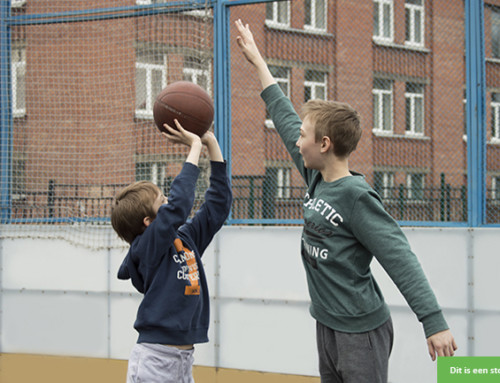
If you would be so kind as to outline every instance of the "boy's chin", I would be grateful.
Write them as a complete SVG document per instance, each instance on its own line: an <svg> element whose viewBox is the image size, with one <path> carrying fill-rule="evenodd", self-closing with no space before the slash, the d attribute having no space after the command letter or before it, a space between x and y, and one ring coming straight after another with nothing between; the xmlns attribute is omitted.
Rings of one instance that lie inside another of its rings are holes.
<svg viewBox="0 0 500 383"><path fill-rule="evenodd" d="M309 170L320 170L316 167L311 165L304 162L304 167Z"/></svg>

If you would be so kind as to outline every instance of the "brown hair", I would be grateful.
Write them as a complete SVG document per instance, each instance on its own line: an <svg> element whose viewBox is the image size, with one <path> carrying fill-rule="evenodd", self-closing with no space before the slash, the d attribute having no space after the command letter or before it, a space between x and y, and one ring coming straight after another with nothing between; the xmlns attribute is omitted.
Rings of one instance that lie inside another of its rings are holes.
<svg viewBox="0 0 500 383"><path fill-rule="evenodd" d="M315 138L316 142L320 141L325 135L333 142L334 150L334 154L339 157L345 157L355 150L361 137L362 131L360 125L360 118L358 112L348 104L334 101L316 100L310 100L302 106L302 120L309 118L315 127Z"/></svg>
<svg viewBox="0 0 500 383"><path fill-rule="evenodd" d="M118 236L130 244L139 235L143 233L146 227L143 222L145 217L149 217L153 220L156 216L156 212L152 207L161 190L153 183L146 181L139 181L126 187L117 194L114 201L111 214L111 223Z"/></svg>

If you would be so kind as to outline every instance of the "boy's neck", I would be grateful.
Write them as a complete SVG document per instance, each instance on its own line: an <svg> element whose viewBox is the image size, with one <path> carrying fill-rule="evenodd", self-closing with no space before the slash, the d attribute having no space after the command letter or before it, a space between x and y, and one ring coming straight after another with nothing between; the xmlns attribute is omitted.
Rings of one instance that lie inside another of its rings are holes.
<svg viewBox="0 0 500 383"><path fill-rule="evenodd" d="M334 156L334 159L325 164L324 168L320 170L322 177L325 182L331 182L335 181L344 177L351 176L349 169L348 162L348 158L340 159Z"/></svg>

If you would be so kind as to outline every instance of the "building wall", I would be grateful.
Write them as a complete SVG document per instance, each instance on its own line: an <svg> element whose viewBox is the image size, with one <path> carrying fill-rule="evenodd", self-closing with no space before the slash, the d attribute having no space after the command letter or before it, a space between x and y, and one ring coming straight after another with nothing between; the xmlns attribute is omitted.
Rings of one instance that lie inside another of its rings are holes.
<svg viewBox="0 0 500 383"><path fill-rule="evenodd" d="M230 77L223 82L231 85L231 127L224 126L217 129L231 129L231 174L236 177L265 177L267 167L291 168L291 187L303 187L302 179L294 169L276 131L265 124L265 106L259 95L260 85L252 69L239 52L235 42L234 20L241 18L250 24L264 56L269 64L290 68L290 97L297 111L304 102L304 79L306 70L314 69L328 73L327 98L348 102L360 112L363 136L350 161L351 168L366 175L368 183L374 184L374 172L394 172L394 194L399 194L397 187L406 185L406 175L413 173L425 174L425 188L440 188L443 176L447 185L454 189L456 202L448 219L455 222L466 220L459 188L467 184L467 141L464 137L465 39L464 1L425 1L425 45L417 48L405 45L405 0L394 0L394 42L382 43L373 38L373 0L357 1L336 0L327 2L327 31L318 33L304 30L304 2L291 2L291 28L277 28L266 25L265 4L254 3L229 7L230 52L222 52L231 60ZM12 158L21 165L13 177L14 186L22 185L31 199L14 212L22 219L31 214L36 218L46 218L47 192L51 180L57 185L71 185L74 189L55 192L71 200L75 206L85 198L100 198L107 207L102 214L107 216L114 189L110 188L103 192L91 189L97 184L122 185L135 180L137 162L161 162L168 176L174 175L185 153L163 143L151 119L135 116L135 76L136 50L144 48L150 53L166 54L167 82L181 79L185 55L202 55L213 63L213 20L175 13L143 17L13 26L12 31L13 45L26 47L26 115L14 118ZM392 80L394 84L394 135L373 133L373 82L375 78ZM425 84L425 124L423 137L408 137L405 133L405 85L409 82ZM13 11L16 16L100 8L101 1L89 2L29 2ZM491 4L498 5L495 1L488 1L485 10L485 24L488 98L500 88L498 60L491 57ZM440 221L440 207L436 195L426 197L426 203L435 205L425 214L418 216L421 204L412 207L399 220ZM491 177L500 175L500 143L489 141L487 147L488 188L492 184ZM489 210L488 222L497 222L498 204L494 201ZM113 6L131 6L137 3L133 0L114 1ZM487 137L491 136L491 111L487 108ZM295 211L282 218L301 218ZM72 207L72 214L78 214L78 207Z"/></svg>
<svg viewBox="0 0 500 383"><path fill-rule="evenodd" d="M116 279L116 272L127 248L115 249L114 235L109 229L110 248L106 250L91 250L56 239L42 239L46 232L32 226L29 238L18 238L4 225L0 244L1 290L0 298L1 354L48 355L119 360L126 360L137 336L132 326L140 297L129 283ZM308 312L308 293L299 252L300 227L223 227L203 257L211 292L212 324L209 334L210 342L196 347L196 366L300 376L318 376L315 342L315 324ZM499 229L404 228L405 232L431 283L459 346L457 356L498 356L500 308L495 292L499 290L497 241ZM375 261L373 269L392 312L395 330L395 343L390 364L390 382L436 382L436 364L430 361L422 328L400 294ZM38 362L25 358L27 365ZM3 358L10 363L16 363L13 359Z"/></svg>

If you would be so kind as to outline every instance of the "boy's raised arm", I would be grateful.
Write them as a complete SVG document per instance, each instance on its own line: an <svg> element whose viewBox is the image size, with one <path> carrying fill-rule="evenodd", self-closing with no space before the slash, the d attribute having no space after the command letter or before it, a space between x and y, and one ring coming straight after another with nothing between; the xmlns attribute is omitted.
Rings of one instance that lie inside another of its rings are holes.
<svg viewBox="0 0 500 383"><path fill-rule="evenodd" d="M208 152L209 157L211 161L218 162L224 162L224 158L217 140L215 136L211 131L207 131L201 138L202 143L207 146Z"/></svg>
<svg viewBox="0 0 500 383"><path fill-rule="evenodd" d="M239 34L236 38L237 43L246 59L256 68L257 74L262 85L263 90L276 82L255 43L252 32L251 32L248 24L244 25L239 18L235 23L238 30Z"/></svg>

